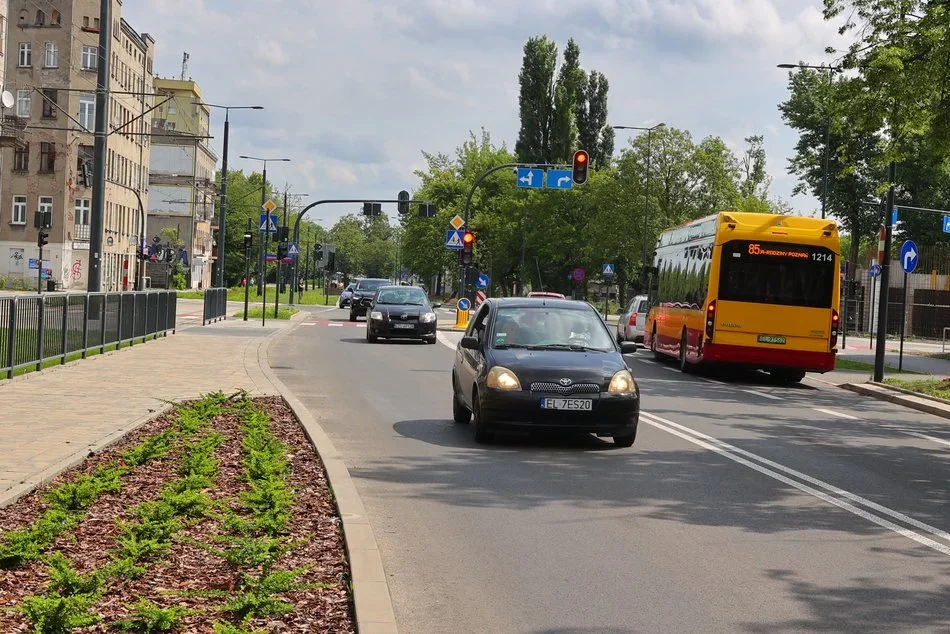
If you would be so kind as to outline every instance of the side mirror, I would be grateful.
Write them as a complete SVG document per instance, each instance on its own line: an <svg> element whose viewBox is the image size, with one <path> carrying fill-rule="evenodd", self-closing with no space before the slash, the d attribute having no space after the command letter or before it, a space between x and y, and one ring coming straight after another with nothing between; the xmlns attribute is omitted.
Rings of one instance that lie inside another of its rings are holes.
<svg viewBox="0 0 950 634"><path fill-rule="evenodd" d="M621 354L633 354L637 352L640 346L634 342L628 341L623 341L620 345Z"/></svg>
<svg viewBox="0 0 950 634"><path fill-rule="evenodd" d="M442 307L442 303L436 302L438 303L433 303L432 306L435 309L441 308Z"/></svg>
<svg viewBox="0 0 950 634"><path fill-rule="evenodd" d="M481 345L479 339L473 336L463 336L460 342L460 346L464 349L472 350L476 351L481 349Z"/></svg>

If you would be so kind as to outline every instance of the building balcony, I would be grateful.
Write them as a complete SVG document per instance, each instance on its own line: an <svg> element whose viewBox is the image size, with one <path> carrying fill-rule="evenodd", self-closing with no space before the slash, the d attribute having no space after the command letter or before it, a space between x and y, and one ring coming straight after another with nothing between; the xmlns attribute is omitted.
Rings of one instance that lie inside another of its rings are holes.
<svg viewBox="0 0 950 634"><path fill-rule="evenodd" d="M73 238L76 240L89 240L90 236L90 225L84 225L76 224L73 228Z"/></svg>
<svg viewBox="0 0 950 634"><path fill-rule="evenodd" d="M0 118L0 147L8 147L21 148L26 146L28 134L25 129L28 122L27 118L23 118L8 116Z"/></svg>

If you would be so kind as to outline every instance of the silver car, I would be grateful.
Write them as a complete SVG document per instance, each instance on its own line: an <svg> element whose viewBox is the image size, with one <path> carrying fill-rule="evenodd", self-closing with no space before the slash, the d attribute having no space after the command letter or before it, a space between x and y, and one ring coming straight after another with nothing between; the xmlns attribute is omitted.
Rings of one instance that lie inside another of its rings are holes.
<svg viewBox="0 0 950 634"><path fill-rule="evenodd" d="M625 311L620 315L617 326L616 337L618 342L631 341L642 344L644 340L645 329L648 307L648 297L645 295L637 295L629 303Z"/></svg>

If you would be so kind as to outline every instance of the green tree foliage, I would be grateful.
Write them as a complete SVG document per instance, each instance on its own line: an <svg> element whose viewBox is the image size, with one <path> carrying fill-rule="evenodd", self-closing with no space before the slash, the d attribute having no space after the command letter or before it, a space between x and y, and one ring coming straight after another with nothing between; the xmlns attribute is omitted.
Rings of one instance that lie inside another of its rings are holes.
<svg viewBox="0 0 950 634"><path fill-rule="evenodd" d="M554 92L554 80L557 57L557 45L545 36L530 38L525 45L522 68L519 77L520 88L519 105L521 127L515 149L519 157L525 162L546 162L550 159L551 143L550 139Z"/></svg>

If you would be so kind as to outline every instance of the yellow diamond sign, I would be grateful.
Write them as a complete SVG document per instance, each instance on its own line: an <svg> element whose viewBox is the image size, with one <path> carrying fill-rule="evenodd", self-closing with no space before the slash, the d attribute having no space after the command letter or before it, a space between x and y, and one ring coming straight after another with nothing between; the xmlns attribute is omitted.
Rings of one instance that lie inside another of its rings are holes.
<svg viewBox="0 0 950 634"><path fill-rule="evenodd" d="M268 201L262 205L263 209L264 209L268 212L273 212L277 207L276 202L275 204L273 200L266 200Z"/></svg>
<svg viewBox="0 0 950 634"><path fill-rule="evenodd" d="M450 222L450 223L456 231L460 230L465 223L462 217L456 215Z"/></svg>

